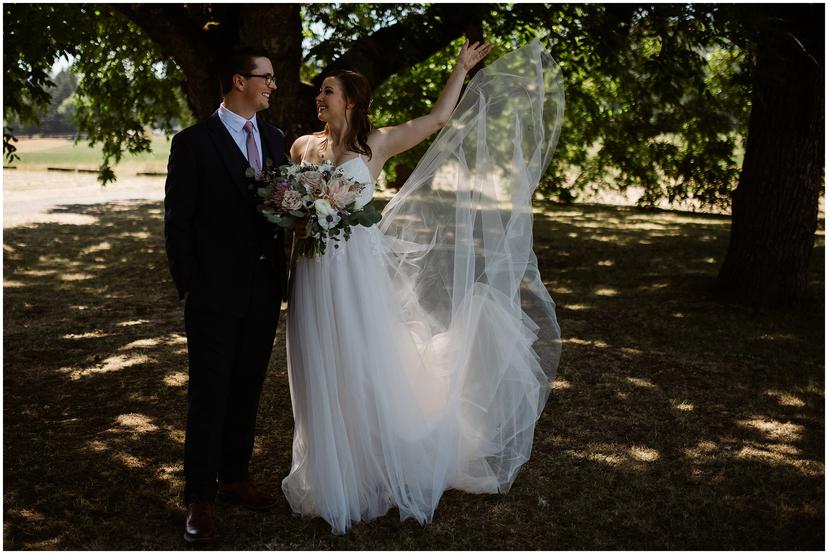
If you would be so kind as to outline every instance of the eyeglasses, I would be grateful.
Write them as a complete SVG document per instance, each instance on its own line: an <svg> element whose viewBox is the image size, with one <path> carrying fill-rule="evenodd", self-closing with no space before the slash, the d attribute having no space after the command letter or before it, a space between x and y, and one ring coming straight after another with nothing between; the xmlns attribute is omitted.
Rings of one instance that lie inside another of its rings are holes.
<svg viewBox="0 0 828 554"><path fill-rule="evenodd" d="M252 77L256 77L263 78L267 86L275 85L275 76L271 74L261 74L243 73L239 74L248 78Z"/></svg>

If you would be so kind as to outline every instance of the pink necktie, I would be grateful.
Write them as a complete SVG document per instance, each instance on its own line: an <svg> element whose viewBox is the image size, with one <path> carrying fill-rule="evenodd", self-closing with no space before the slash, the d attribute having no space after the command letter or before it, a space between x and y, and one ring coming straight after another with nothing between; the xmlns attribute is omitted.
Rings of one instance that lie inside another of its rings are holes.
<svg viewBox="0 0 828 554"><path fill-rule="evenodd" d="M261 173L262 167L257 146L253 134L253 127L252 122L247 121L243 127L247 134L246 144L249 164L253 169L257 177Z"/></svg>

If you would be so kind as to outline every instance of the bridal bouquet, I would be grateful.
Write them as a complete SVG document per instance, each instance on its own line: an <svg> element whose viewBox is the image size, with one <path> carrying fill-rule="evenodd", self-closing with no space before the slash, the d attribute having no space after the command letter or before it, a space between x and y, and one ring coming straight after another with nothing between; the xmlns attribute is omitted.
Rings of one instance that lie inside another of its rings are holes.
<svg viewBox="0 0 828 554"><path fill-rule="evenodd" d="M360 199L360 193L367 185L346 177L327 161L319 165L306 165L292 164L276 167L267 164L258 180L258 194L261 199L257 209L267 220L281 227L293 228L300 219L309 218L308 238L298 242L299 254L308 257L324 254L329 241L334 243L334 248L339 248L340 235L348 240L355 225L371 226L380 221L381 217L372 202L364 203ZM248 169L247 176L253 178L252 169Z"/></svg>

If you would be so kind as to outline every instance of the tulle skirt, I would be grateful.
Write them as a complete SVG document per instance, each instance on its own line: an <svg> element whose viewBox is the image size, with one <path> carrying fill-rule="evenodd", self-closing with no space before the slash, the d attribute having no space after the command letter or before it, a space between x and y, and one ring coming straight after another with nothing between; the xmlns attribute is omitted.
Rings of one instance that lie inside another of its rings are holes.
<svg viewBox="0 0 828 554"><path fill-rule="evenodd" d="M473 77L449 120L398 193L385 208L379 226L355 229L350 240L314 259L298 259L294 273L288 318L288 363L295 424L292 467L282 486L294 512L323 517L337 534L345 532L354 522L372 520L396 505L401 517L429 523L444 491L451 488L477 493L506 492L531 453L534 427L546 401L560 356L560 334L553 302L542 281L533 247L532 197L550 161L562 127L564 97L560 69L537 40L496 60ZM339 167L362 179L371 174L358 161Z"/></svg>
<svg viewBox="0 0 828 554"><path fill-rule="evenodd" d="M289 378L295 424L291 470L281 486L294 512L323 517L336 533L343 533L355 522L372 520L397 506L401 520L413 518L422 523L430 522L443 492L450 487L476 493L506 492L520 466L529 459L535 423L548 395L548 375L542 371L532 346L538 329L513 309L512 299L480 282L464 300L460 317L445 329L429 317L427 307L420 306L410 283L398 277L396 245L376 227L357 228L348 242L314 259L299 258L294 269L287 330Z"/></svg>

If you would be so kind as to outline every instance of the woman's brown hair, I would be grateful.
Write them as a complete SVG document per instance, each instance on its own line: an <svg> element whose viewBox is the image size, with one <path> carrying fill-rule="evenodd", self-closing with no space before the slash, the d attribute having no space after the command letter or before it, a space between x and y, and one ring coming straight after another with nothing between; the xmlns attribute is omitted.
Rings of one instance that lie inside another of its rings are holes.
<svg viewBox="0 0 828 554"><path fill-rule="evenodd" d="M348 70L338 70L326 76L336 78L341 86L346 102L353 104L350 120L343 139L347 150L366 155L370 160L372 153L367 142L367 138L372 129L368 116L372 92L370 84L367 79L359 73ZM324 148L327 138L323 140L323 148Z"/></svg>

